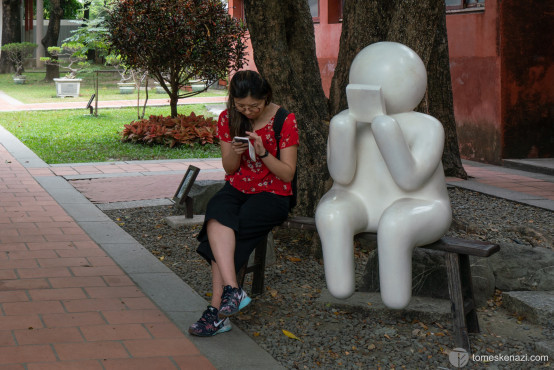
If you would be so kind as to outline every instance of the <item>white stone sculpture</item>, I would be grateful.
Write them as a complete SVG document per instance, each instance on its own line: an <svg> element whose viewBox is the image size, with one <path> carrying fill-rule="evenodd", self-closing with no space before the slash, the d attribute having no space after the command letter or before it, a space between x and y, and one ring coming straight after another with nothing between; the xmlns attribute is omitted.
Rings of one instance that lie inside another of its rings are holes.
<svg viewBox="0 0 554 370"><path fill-rule="evenodd" d="M321 198L316 211L316 225L322 243L326 281L330 293L337 298L348 298L355 290L353 236L361 232L377 232L381 297L387 307L397 309L407 307L411 297L411 258L414 247L431 243L441 238L450 226L452 215L441 160L445 137L441 123L431 116L413 111L422 99L426 90L427 76L424 64L415 52L402 44L391 42L379 42L364 48L355 58L351 66L347 90L348 108L331 119L327 150L328 167L334 182L332 188Z"/></svg>

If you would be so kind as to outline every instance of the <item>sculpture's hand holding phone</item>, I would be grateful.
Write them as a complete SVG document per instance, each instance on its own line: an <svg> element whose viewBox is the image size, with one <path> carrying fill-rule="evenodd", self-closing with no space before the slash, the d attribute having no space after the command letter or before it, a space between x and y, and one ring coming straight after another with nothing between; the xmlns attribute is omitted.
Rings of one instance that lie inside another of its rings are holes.
<svg viewBox="0 0 554 370"><path fill-rule="evenodd" d="M380 86L359 84L348 84L346 90L349 112L355 117L357 122L371 122L377 116L386 114L385 102Z"/></svg>

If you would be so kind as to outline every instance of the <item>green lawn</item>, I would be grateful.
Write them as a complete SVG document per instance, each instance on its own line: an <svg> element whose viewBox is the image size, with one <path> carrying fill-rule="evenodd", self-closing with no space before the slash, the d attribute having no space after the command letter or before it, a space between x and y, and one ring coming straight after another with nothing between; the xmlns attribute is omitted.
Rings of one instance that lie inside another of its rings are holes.
<svg viewBox="0 0 554 370"><path fill-rule="evenodd" d="M18 85L14 84L11 74L0 74L0 90L12 97L26 104L39 103L51 103L63 101L62 98L56 97L56 90L54 82L44 82L45 71L28 70L24 73L26 76L26 83L22 85ZM107 73L102 72L98 74L99 88L98 96L99 100L136 100L138 94L120 94L117 86L120 76L117 72ZM95 90L95 85L96 73L90 73L77 76L83 79L81 83L80 96L74 98L68 97L63 99L65 101L88 101ZM226 90L210 90L197 96L226 96ZM163 98L167 98L167 94L157 94L154 88L149 91L149 99ZM141 91L141 99L145 99L145 93ZM153 87L152 82L148 87Z"/></svg>
<svg viewBox="0 0 554 370"><path fill-rule="evenodd" d="M0 113L0 124L13 134L48 164L137 160L199 158L220 157L219 145L211 145L188 147L184 146L172 148L160 146L149 146L120 142L120 133L125 125L138 118L136 108L106 109L99 110L98 117L87 115L80 110L36 111L4 112ZM177 107L180 114L188 114L193 111L197 114L210 115L204 105L186 105ZM153 115L169 115L169 107L148 107L145 116Z"/></svg>

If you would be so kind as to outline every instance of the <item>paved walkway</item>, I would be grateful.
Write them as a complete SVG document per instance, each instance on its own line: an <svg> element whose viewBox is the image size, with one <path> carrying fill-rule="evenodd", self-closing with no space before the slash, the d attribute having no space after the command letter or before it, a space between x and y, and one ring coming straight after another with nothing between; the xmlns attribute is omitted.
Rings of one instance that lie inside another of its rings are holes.
<svg viewBox="0 0 554 370"><path fill-rule="evenodd" d="M81 109L86 112L86 108L87 102L79 101L72 101L67 98L65 100L60 98L61 102L25 104L11 97L0 91L0 112L5 111L13 111L50 110L73 109ZM226 101L226 96L216 96L214 97L192 97L180 100L178 105L191 104L203 104L220 103ZM107 108L132 107L137 105L136 99L133 100L98 101L98 109ZM169 106L169 98L160 99L159 98L149 98L146 106ZM145 100L141 98L141 106Z"/></svg>
<svg viewBox="0 0 554 370"><path fill-rule="evenodd" d="M181 331L137 286L128 275L78 224L17 160L4 147L0 146L0 259L0 365L12 365L12 369L137 369L213 368L210 363Z"/></svg>
<svg viewBox="0 0 554 370"><path fill-rule="evenodd" d="M208 303L105 215L70 184L61 174L98 173L97 166L103 167L103 174L114 172L154 172L162 175L164 171L182 172L187 164L126 163L103 166L99 164L63 166L49 166L0 125L0 369L157 369L282 369L280 365L237 327L225 335L207 339L192 337L187 333L188 326L198 318ZM206 161L205 172L210 172L210 161ZM80 170L71 172L71 166Z"/></svg>
<svg viewBox="0 0 554 370"><path fill-rule="evenodd" d="M192 337L186 333L187 326L199 317L207 302L107 217L95 204L165 199L172 197L189 164L202 168L198 179L222 179L223 173L219 160L183 160L47 165L0 125L0 368L22 369L278 369L280 365L236 326L231 332L208 339ZM471 162L463 162L471 180L448 179L450 184L554 210L554 176Z"/></svg>
<svg viewBox="0 0 554 370"><path fill-rule="evenodd" d="M57 165L42 168L28 169L32 174L44 176L62 176L93 203L100 204L158 199L171 199L189 165L194 165L202 170L196 180L222 180L224 175L220 159L197 159L193 160L143 161ZM554 176L550 175L490 165L464 160L463 164L470 178L466 180L455 178L446 178L449 184L547 209L554 210ZM542 166L546 163L538 161Z"/></svg>

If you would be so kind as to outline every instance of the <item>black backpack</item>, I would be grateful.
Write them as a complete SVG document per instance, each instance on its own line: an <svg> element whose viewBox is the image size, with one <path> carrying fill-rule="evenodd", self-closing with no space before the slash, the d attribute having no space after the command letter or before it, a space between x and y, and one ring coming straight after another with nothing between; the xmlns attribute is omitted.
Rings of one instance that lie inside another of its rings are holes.
<svg viewBox="0 0 554 370"><path fill-rule="evenodd" d="M281 131L285 120L289 113L286 109L280 107L276 113L273 125L273 129L275 134L275 138L277 143L277 149L276 158L280 160L280 147ZM290 197L289 210L290 212L294 208L297 203L297 169L296 167L293 179L291 182L292 196Z"/></svg>

